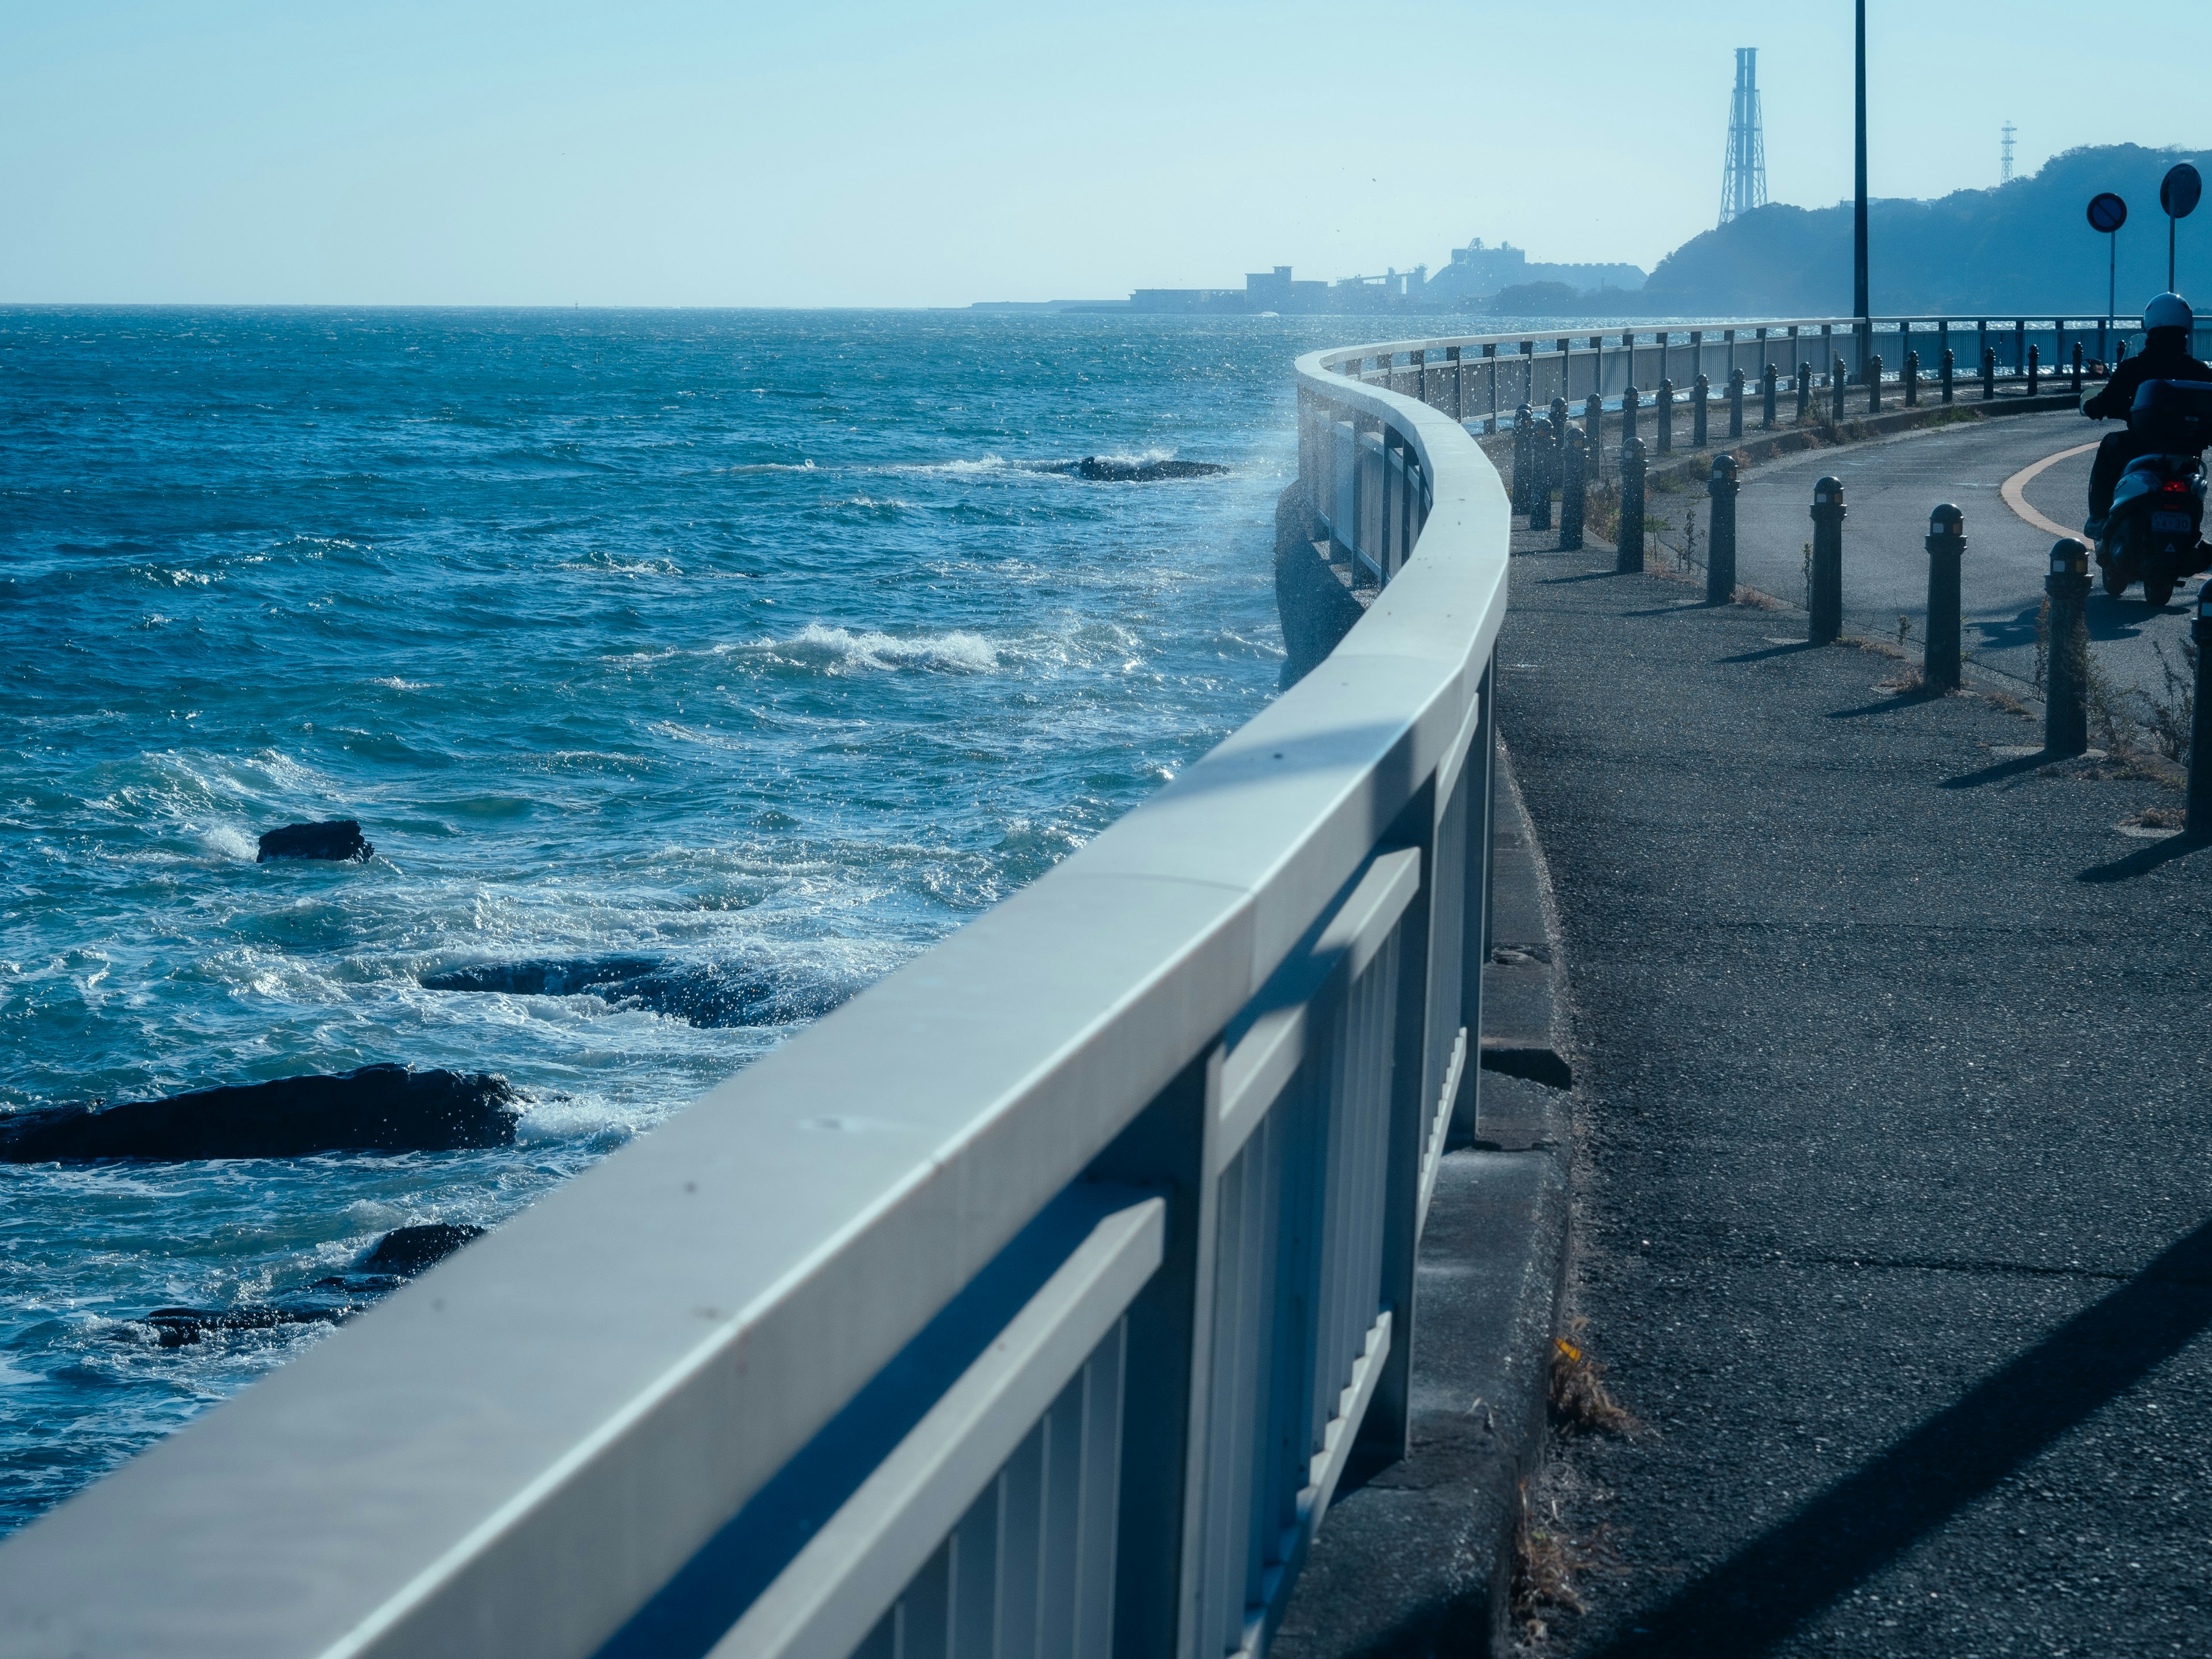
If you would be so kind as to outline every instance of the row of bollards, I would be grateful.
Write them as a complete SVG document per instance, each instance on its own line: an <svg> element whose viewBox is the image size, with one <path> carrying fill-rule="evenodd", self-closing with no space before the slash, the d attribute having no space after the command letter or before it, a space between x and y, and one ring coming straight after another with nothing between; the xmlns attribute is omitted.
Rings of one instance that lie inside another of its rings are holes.
<svg viewBox="0 0 2212 1659"><path fill-rule="evenodd" d="M1602 404L1595 395L1585 403L1586 432L1571 427L1563 398L1541 418L1525 404L1516 412L1514 505L1528 514L1530 528L1549 528L1551 489L1560 493L1559 547L1565 551L1583 547L1588 483L1596 454ZM2044 752L2053 757L2079 756L2087 749L2089 676L2087 601L2092 587L2087 544L2069 537L2054 544L2045 583L2049 605ZM1922 677L1929 691L1953 692L1962 684L1964 514L1948 501L1931 512L1924 547L1929 561ZM2192 842L2212 842L2212 580L2199 592L2191 635L2197 650L2184 836ZM1818 480L1809 513L1814 526L1808 601L1808 639L1814 645L1834 643L1842 635L1843 527L1847 515L1843 482L1829 475ZM1644 569L1649 453L1635 431L1639 400L1632 392L1624 399L1615 571L1630 574ZM1714 606L1731 603L1736 592L1738 466L1732 454L1714 457L1707 488L1710 503L1705 599ZM1739 422L1745 378L1731 376L1731 427ZM1771 365L1763 386L1770 409L1778 395L1778 375ZM1917 399L1917 362L1907 357L1906 398ZM1954 360L1947 349L1940 367L1948 400ZM1662 417L1671 411L1672 384L1662 380L1658 401ZM1802 404L1809 398L1809 376L1801 370L1796 385ZM1985 384L1994 372L1990 352L1983 363ZM1702 423L1705 388L1701 375L1698 408Z"/></svg>

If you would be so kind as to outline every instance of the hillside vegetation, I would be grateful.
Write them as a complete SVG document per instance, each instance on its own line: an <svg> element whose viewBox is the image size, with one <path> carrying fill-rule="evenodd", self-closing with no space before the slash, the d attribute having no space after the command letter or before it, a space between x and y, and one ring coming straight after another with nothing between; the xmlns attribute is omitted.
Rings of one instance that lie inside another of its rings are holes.
<svg viewBox="0 0 2212 1659"><path fill-rule="evenodd" d="M2086 204L2098 191L2112 190L2126 198L2130 214L2118 237L2118 310L2131 313L2166 285L2167 222L2158 204L2158 182L2176 161L2190 160L2212 184L2212 152L2154 149L2123 145L2080 149L2056 156L2036 173L1993 188L1960 191L1935 201L1876 198L1869 203L1870 301L1875 315L1993 313L2101 315L2106 304L2106 240L2085 222ZM1662 261L1638 299L1638 310L1651 315L1844 315L1852 305L1852 208L1849 202L1815 210L1772 204L1690 240ZM2212 304L2212 199L2179 225L2179 280L2182 293Z"/></svg>

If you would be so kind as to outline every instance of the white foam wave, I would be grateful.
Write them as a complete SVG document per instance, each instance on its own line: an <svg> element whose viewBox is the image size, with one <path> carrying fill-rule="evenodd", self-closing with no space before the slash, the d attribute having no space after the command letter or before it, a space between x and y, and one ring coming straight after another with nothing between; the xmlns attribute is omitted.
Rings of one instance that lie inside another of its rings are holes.
<svg viewBox="0 0 2212 1659"><path fill-rule="evenodd" d="M232 825L216 825L202 832L199 839L203 847L211 853L225 858L247 862L256 861L258 853L258 842Z"/></svg>
<svg viewBox="0 0 2212 1659"><path fill-rule="evenodd" d="M987 673L999 669L1000 650L984 637L962 629L904 639L873 630L859 631L811 622L798 634L787 639L763 641L756 649L784 659L817 665L833 672L857 669L888 670L911 667L938 671Z"/></svg>

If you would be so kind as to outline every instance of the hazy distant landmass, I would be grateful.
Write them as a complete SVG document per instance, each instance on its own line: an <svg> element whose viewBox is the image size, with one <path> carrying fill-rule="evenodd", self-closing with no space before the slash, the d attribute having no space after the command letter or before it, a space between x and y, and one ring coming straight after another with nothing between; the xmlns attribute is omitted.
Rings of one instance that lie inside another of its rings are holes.
<svg viewBox="0 0 2212 1659"><path fill-rule="evenodd" d="M1870 304L1875 315L2015 312L2101 315L2106 301L2107 242L2085 222L2086 204L2099 191L2115 191L2129 204L2130 219L2118 235L2118 311L2130 314L2166 286L2167 224L2158 202L2159 181L2173 164L2185 160L2212 174L2212 153L2116 145L2077 149L2056 156L2034 174L1986 189L1958 191L1935 201L1876 198L1869 203ZM1691 240L1660 262L1635 302L1644 314L1691 316L1847 316L1852 308L1853 205L1846 202L1819 210L1771 204ZM2179 225L2179 269L2182 292L2212 295L2212 207ZM1622 295L1603 295L1605 309L1620 310Z"/></svg>

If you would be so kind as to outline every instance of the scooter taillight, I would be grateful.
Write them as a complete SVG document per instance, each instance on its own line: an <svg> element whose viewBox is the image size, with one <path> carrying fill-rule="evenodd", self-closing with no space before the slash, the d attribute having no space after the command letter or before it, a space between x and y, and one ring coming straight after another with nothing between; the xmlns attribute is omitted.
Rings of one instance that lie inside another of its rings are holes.
<svg viewBox="0 0 2212 1659"><path fill-rule="evenodd" d="M2176 479L2169 481L2160 486L2161 493L2187 493L2191 487L2185 480Z"/></svg>

